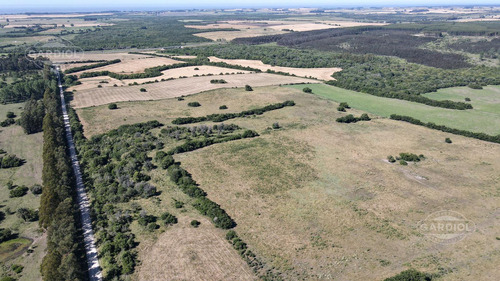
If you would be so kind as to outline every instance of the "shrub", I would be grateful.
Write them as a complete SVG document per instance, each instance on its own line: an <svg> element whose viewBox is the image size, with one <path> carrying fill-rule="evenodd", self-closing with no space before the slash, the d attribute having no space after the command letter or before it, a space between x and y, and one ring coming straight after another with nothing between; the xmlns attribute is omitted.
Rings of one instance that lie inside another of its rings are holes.
<svg viewBox="0 0 500 281"><path fill-rule="evenodd" d="M146 92L148 91L144 88L140 88L140 92Z"/></svg>
<svg viewBox="0 0 500 281"><path fill-rule="evenodd" d="M112 103L108 105L108 109L113 110L117 109L118 108L116 103Z"/></svg>
<svg viewBox="0 0 500 281"><path fill-rule="evenodd" d="M19 158L14 155L9 155L9 154L2 157L0 157L0 168L9 168L22 166L25 162L25 160Z"/></svg>
<svg viewBox="0 0 500 281"><path fill-rule="evenodd" d="M100 88L102 88L102 85L98 85L97 87Z"/></svg>
<svg viewBox="0 0 500 281"><path fill-rule="evenodd" d="M423 155L419 156L415 154L411 153L400 153L398 158L407 161L414 162L418 162L423 159L420 158L424 158Z"/></svg>
<svg viewBox="0 0 500 281"><path fill-rule="evenodd" d="M13 189L15 186L16 185L14 185L12 180L9 180L6 185L9 190Z"/></svg>
<svg viewBox="0 0 500 281"><path fill-rule="evenodd" d="M179 101L183 101L185 99L182 97L178 97L177 100Z"/></svg>
<svg viewBox="0 0 500 281"><path fill-rule="evenodd" d="M227 232L226 235L226 239L230 241L234 240L233 239L238 237L235 231L233 230L231 230Z"/></svg>
<svg viewBox="0 0 500 281"><path fill-rule="evenodd" d="M472 89L477 89L479 90L484 88L479 84L469 84L468 87Z"/></svg>
<svg viewBox="0 0 500 281"><path fill-rule="evenodd" d="M336 119L337 122L342 123L354 123L358 121L357 118L356 118L351 114L348 115L343 117L341 117Z"/></svg>
<svg viewBox="0 0 500 281"><path fill-rule="evenodd" d="M173 215L167 212L166 212L161 215L161 219L164 223L166 225L176 224L178 221L178 219Z"/></svg>
<svg viewBox="0 0 500 281"><path fill-rule="evenodd" d="M410 269L402 272L393 277L387 278L383 281L432 281L434 277L430 274L424 273L417 271L414 269Z"/></svg>
<svg viewBox="0 0 500 281"><path fill-rule="evenodd" d="M346 111L344 107L338 106L337 109L338 111L345 112Z"/></svg>
<svg viewBox="0 0 500 281"><path fill-rule="evenodd" d="M188 105L190 107L198 107L202 105L198 102L189 102Z"/></svg>
<svg viewBox="0 0 500 281"><path fill-rule="evenodd" d="M359 118L360 121L369 121L372 119L365 113L363 113Z"/></svg>
<svg viewBox="0 0 500 281"><path fill-rule="evenodd" d="M19 274L23 271L24 267L24 266L16 264L13 264L11 267L11 268L15 273Z"/></svg>
<svg viewBox="0 0 500 281"><path fill-rule="evenodd" d="M391 155L390 154L387 158L387 160L391 163L397 162L396 161L396 159Z"/></svg>
<svg viewBox="0 0 500 281"><path fill-rule="evenodd" d="M220 110L224 110L229 108L225 105L221 105L219 108Z"/></svg>
<svg viewBox="0 0 500 281"><path fill-rule="evenodd" d="M245 85L245 91L253 91L253 88L249 85Z"/></svg>
<svg viewBox="0 0 500 281"><path fill-rule="evenodd" d="M12 277L8 276L4 277L2 277L1 276L0 281L16 281L16 279Z"/></svg>
<svg viewBox="0 0 500 281"><path fill-rule="evenodd" d="M223 79L212 79L210 82L210 83L215 84L224 84L228 82Z"/></svg>
<svg viewBox="0 0 500 281"><path fill-rule="evenodd" d="M42 193L42 186L37 184L34 185L30 187L30 191L33 193L31 194L38 195Z"/></svg>
<svg viewBox="0 0 500 281"><path fill-rule="evenodd" d="M468 97L466 97L465 100L466 102L470 102L472 100Z"/></svg>
<svg viewBox="0 0 500 281"><path fill-rule="evenodd" d="M15 118L16 116L14 112L7 112L6 117L9 118Z"/></svg>
<svg viewBox="0 0 500 281"><path fill-rule="evenodd" d="M34 210L26 208L19 208L17 211L17 216L22 219L26 222L30 222L37 221L39 218L39 212L36 210Z"/></svg>
<svg viewBox="0 0 500 281"><path fill-rule="evenodd" d="M404 160L401 160L399 161L400 165L404 165L405 166L409 164Z"/></svg>
<svg viewBox="0 0 500 281"><path fill-rule="evenodd" d="M165 156L162 160L161 163L161 165L162 169L166 169L175 163L175 162L174 158L170 155Z"/></svg>
<svg viewBox="0 0 500 281"><path fill-rule="evenodd" d="M175 200L174 205L174 207L178 209L183 208L184 204L183 202Z"/></svg>
<svg viewBox="0 0 500 281"><path fill-rule="evenodd" d="M196 220L192 220L190 224L192 224L190 225L196 228L201 224L200 222Z"/></svg>
<svg viewBox="0 0 500 281"><path fill-rule="evenodd" d="M306 88L303 88L303 92L308 93L312 93L312 89L308 87L304 87Z"/></svg>
<svg viewBox="0 0 500 281"><path fill-rule="evenodd" d="M10 229L0 229L0 243L7 241L15 237L17 235L14 235Z"/></svg>
<svg viewBox="0 0 500 281"><path fill-rule="evenodd" d="M445 142L451 144L452 142L453 141L449 138L447 138L446 137Z"/></svg>
<svg viewBox="0 0 500 281"><path fill-rule="evenodd" d="M281 128L278 122L274 123L273 122L272 128L275 129L280 129Z"/></svg>
<svg viewBox="0 0 500 281"><path fill-rule="evenodd" d="M27 194L29 188L25 186L19 186L14 189L10 191L10 193L9 197L13 198L17 197L21 197Z"/></svg>

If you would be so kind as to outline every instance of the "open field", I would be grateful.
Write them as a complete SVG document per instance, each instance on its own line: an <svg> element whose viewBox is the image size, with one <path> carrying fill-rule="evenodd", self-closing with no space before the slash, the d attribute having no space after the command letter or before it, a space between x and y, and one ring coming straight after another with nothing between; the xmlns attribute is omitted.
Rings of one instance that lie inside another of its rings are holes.
<svg viewBox="0 0 500 281"><path fill-rule="evenodd" d="M5 186L9 180L13 181L14 185L25 185L29 187L35 184L41 184L42 164L42 133L30 135L24 134L23 129L17 125L13 125L0 129L0 148L5 150L7 153L14 154L27 161L21 167L5 169L0 169L0 210L6 214L6 218L0 221L0 228L10 228L21 237L29 238L29 244L26 239L19 240L22 245L18 252L14 255L6 256L6 260L0 261L6 265L15 264L21 264L25 267L23 271L22 277L17 280L41 280L39 268L44 254L46 242L45 236L39 231L38 222L23 222L15 213L9 214L9 212L15 212L19 208L25 208L38 209L40 196L36 196L29 192L22 197L16 198L9 198L9 189ZM23 104L9 104L7 105L0 105L0 117L5 118L6 112L12 111L19 117L22 111ZM26 250L28 246L34 249L33 253L27 254ZM0 266L0 274L1 276L6 270ZM0 244L0 247L4 247L4 244Z"/></svg>
<svg viewBox="0 0 500 281"><path fill-rule="evenodd" d="M282 72L291 74L302 77L307 77L314 78L322 80L335 80L331 75L342 70L341 68L298 68L286 67L274 66L266 64L260 61L255 60L233 59L222 59L215 57L209 57L210 61L215 62L224 62L229 64L238 65L255 68L264 71L270 70L278 72Z"/></svg>
<svg viewBox="0 0 500 281"><path fill-rule="evenodd" d="M112 87L116 84L118 86L127 86L131 83L137 83L139 84L147 82L159 81L162 79L177 78L184 77L182 78L206 75L234 74L239 73L251 73L248 71L238 70L234 69L203 65L201 66L194 66L164 70L162 76L156 77L137 79L132 79L120 80L106 76L102 77L83 78L79 80L82 84L71 87L69 90L75 90L80 91L88 89L95 89L100 85L103 87ZM104 81L109 83L102 82Z"/></svg>
<svg viewBox="0 0 500 281"><path fill-rule="evenodd" d="M215 281L222 280L258 280L235 250L231 246L224 237L225 232L214 228L210 221L205 218L197 218L202 223L198 228L194 228L188 223L191 221L186 218L180 222L173 226L163 233L159 235L156 241L149 246L141 248L142 264L137 274L139 280L149 281L158 280L211 280Z"/></svg>
<svg viewBox="0 0 500 281"><path fill-rule="evenodd" d="M281 34L288 33L285 31L277 30L269 28L257 27L259 28L253 28L236 31L220 31L204 32L193 34L196 36L201 37L215 41L223 40L230 41L236 38L243 38L261 36Z"/></svg>
<svg viewBox="0 0 500 281"><path fill-rule="evenodd" d="M175 156L213 200L221 205L237 222L236 231L256 254L283 273L285 280L320 280L326 278L340 280L380 280L410 267L427 272L437 272L441 268L448 272L439 280L496 280L500 258L500 246L495 240L500 230L497 207L499 203L498 180L500 145L449 134L401 122L375 117L372 121L353 124L339 124L334 119L347 114L336 111L337 103L288 87L255 87L253 93L240 89L220 89L186 97L185 101L169 100L119 103L119 110L109 111L105 106L77 109L87 136L124 124L156 119L167 124L173 118L180 116L198 116L220 112L217 107L226 103L229 113L293 99L297 105L254 117L234 119L227 122L258 131L261 137L219 144ZM205 238L191 240L195 230L186 228L180 222L159 236L158 242L143 242L145 248L140 250L142 263L137 275L145 280L155 277L149 273L160 262L176 273L173 259L185 266L199 268L199 262L216 250L202 254L189 246L193 240L200 244ZM437 244L422 234L417 227L419 222L438 210L456 210L475 223L477 230L456 243ZM421 162L404 166L385 162L387 155L396 155L401 152L424 154L427 158ZM164 181L162 195L172 192L169 181ZM198 108L188 108L186 102L197 101L203 105ZM277 121L283 129L266 130ZM363 112L351 108L348 112L358 116ZM209 245L216 245L219 238L210 239ZM182 248L173 241L187 241ZM453 144L443 142L446 137L452 138ZM162 196L160 207L168 204ZM173 279L191 277L176 275ZM219 255L224 250L217 250L214 255ZM203 233L210 237L209 230Z"/></svg>
<svg viewBox="0 0 500 281"><path fill-rule="evenodd" d="M392 114L408 115L425 122L433 122L439 125L445 125L449 127L476 132L481 132L494 135L500 134L500 117L499 102L500 104L499 86L489 86L481 91L469 89L464 87L439 90L437 93L426 94L429 98L446 99L453 99L459 101L463 101L466 95L471 98L474 109L470 110L456 110L434 107L407 101L380 97L347 90L332 86L321 84L307 85L316 95L339 102L347 102L351 107L384 117L388 117ZM306 87L302 85L290 86L297 89Z"/></svg>
<svg viewBox="0 0 500 281"><path fill-rule="evenodd" d="M74 94L74 98L71 103L73 107L77 108L101 105L114 102L127 101L154 100L164 99L178 97L188 95L219 88L243 87L247 84L253 86L281 85L281 84L304 83L313 82L313 80L295 77L286 76L263 73L253 73L249 74L225 75L197 77L185 78L143 85L122 87L110 87L78 91ZM228 82L224 84L213 84L209 81L213 79L223 79ZM148 92L141 92L139 88L145 88Z"/></svg>

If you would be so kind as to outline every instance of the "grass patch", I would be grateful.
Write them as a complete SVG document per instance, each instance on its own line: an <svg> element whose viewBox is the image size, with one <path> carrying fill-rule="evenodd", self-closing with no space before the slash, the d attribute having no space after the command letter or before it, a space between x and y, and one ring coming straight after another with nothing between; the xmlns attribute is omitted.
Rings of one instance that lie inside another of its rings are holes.
<svg viewBox="0 0 500 281"><path fill-rule="evenodd" d="M465 97L471 98L474 109L470 110L455 110L433 107L417 103L374 96L323 84L312 84L307 86L312 89L313 93L319 96L339 102L347 102L351 107L384 117L388 117L392 114L408 115L426 122L433 122L439 125L445 125L450 127L469 131L478 132L494 135L500 134L500 86L489 86L482 90L475 90L465 87L445 89L440 90L436 93L426 94L427 97L435 99L448 99L458 101L464 101ZM289 87L302 90L304 85L294 85Z"/></svg>
<svg viewBox="0 0 500 281"><path fill-rule="evenodd" d="M17 238L1 243L0 246L0 262L5 262L20 255L32 244L32 240L27 238Z"/></svg>

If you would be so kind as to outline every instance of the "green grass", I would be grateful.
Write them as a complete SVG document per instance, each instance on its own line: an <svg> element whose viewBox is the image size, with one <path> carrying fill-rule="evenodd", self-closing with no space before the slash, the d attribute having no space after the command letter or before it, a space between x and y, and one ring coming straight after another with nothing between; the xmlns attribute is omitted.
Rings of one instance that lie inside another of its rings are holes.
<svg viewBox="0 0 500 281"><path fill-rule="evenodd" d="M445 125L449 127L476 132L481 132L493 135L500 134L500 86L489 86L482 90L474 90L466 87L443 89L435 93L426 94L429 98L444 99L449 99L463 102L466 96L472 100L473 110L455 110L433 107L417 103L394 99L385 98L348 90L323 84L312 84L310 85L300 85L286 86L302 90L306 86L312 89L314 94L338 102L347 102L351 107L384 117L388 117L392 114L407 115L421 120L425 122L433 122L439 125Z"/></svg>
<svg viewBox="0 0 500 281"><path fill-rule="evenodd" d="M17 238L1 243L0 246L0 262L4 262L11 259L16 257L23 253L32 243L32 239L22 238Z"/></svg>

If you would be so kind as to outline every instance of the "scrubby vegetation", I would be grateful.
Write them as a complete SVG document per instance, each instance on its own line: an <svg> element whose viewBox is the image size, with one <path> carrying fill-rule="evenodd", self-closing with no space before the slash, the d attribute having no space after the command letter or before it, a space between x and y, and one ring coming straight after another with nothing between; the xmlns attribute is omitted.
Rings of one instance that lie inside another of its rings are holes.
<svg viewBox="0 0 500 281"><path fill-rule="evenodd" d="M63 72L66 74L68 74L96 68L105 66L113 64L120 63L121 61L120 59L117 59L108 61L102 62L100 62L95 64L85 65L68 69Z"/></svg>
<svg viewBox="0 0 500 281"><path fill-rule="evenodd" d="M195 123L207 121L220 122L240 117L244 117L252 115L260 115L268 111L279 109L288 106L293 106L296 104L292 101L284 101L286 102L273 104L264 107L250 110L243 111L239 113L214 114L201 117L184 117L173 119L172 123L177 125Z"/></svg>
<svg viewBox="0 0 500 281"><path fill-rule="evenodd" d="M404 121L410 123L441 131L458 135L474 138L485 141L497 143L500 143L500 135L494 136L482 133L478 133L462 130L451 128L441 125L437 125L431 122L427 123L421 121L417 119L407 116L393 114L389 117L394 120Z"/></svg>
<svg viewBox="0 0 500 281"><path fill-rule="evenodd" d="M196 102L189 102L188 105L190 107L198 107L202 105L200 103L195 101Z"/></svg>
<svg viewBox="0 0 500 281"><path fill-rule="evenodd" d="M383 281L431 281L435 279L435 276L431 274L420 272L414 269L410 269L402 272L393 277L387 278Z"/></svg>
<svg viewBox="0 0 500 281"><path fill-rule="evenodd" d="M347 115L343 117L340 117L336 119L336 122L343 123L355 123L361 121L369 121L372 119L365 113L364 113L359 117L355 117L351 114Z"/></svg>
<svg viewBox="0 0 500 281"><path fill-rule="evenodd" d="M215 84L225 84L228 82L223 79L212 79L210 82L210 83Z"/></svg>

